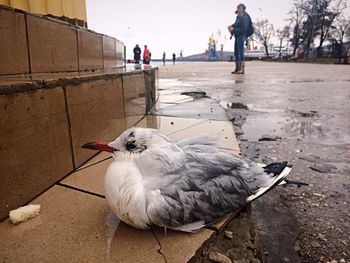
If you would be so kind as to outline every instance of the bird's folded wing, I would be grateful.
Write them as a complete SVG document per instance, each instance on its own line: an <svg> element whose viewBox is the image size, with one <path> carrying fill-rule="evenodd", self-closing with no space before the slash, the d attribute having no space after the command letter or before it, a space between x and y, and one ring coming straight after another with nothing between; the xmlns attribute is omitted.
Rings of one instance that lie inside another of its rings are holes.
<svg viewBox="0 0 350 263"><path fill-rule="evenodd" d="M252 192L240 174L246 164L240 159L226 153L213 154L210 152L202 151L197 150L187 152L182 169L178 169L180 174L168 176L173 179L166 184L161 184L156 199L153 197L147 202L150 204L147 211L150 220L156 224L174 228L200 221L204 221L207 224L220 218L246 204L246 199ZM152 205L154 200L157 200L157 205Z"/></svg>
<svg viewBox="0 0 350 263"><path fill-rule="evenodd" d="M201 135L183 140L177 143L177 147L178 146L181 148L183 148L187 146L193 146L208 145L215 146L217 142L217 138L213 136L205 134L201 134Z"/></svg>

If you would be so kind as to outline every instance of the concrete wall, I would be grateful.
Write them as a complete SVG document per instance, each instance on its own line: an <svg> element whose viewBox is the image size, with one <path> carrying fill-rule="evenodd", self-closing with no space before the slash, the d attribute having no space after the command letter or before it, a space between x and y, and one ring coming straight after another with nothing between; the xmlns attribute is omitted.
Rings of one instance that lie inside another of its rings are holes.
<svg viewBox="0 0 350 263"><path fill-rule="evenodd" d="M78 19L82 20L87 21L86 12L86 0L76 0L72 1L62 0L29 0L0 0L0 5L4 5L15 8L34 13L37 13L45 15L48 14L54 15L59 17L63 16L68 17L72 19Z"/></svg>
<svg viewBox="0 0 350 263"><path fill-rule="evenodd" d="M26 32L25 15L21 13L15 12L0 8L0 40L0 75L7 74L25 73L29 73L28 46Z"/></svg>
<svg viewBox="0 0 350 263"><path fill-rule="evenodd" d="M121 134L126 128L134 125L143 118L151 104L148 104L155 98L145 98L153 93L156 88L156 80L150 81L149 76L157 76L157 69L150 69L145 71L140 71L109 74L103 74L86 77L50 80L43 82L34 82L5 85L0 84L0 207L0 219L6 218L9 211L25 204L86 161L96 153L92 151L84 150L80 148L83 144L91 141L112 140Z"/></svg>
<svg viewBox="0 0 350 263"><path fill-rule="evenodd" d="M8 211L27 203L46 189L81 165L96 153L81 149L81 145L91 141L113 140L127 128L136 124L154 104L155 96L157 70L153 69L133 71L125 70L124 45L120 40L90 31L84 28L55 19L24 12L0 5L0 157L0 220L8 215Z"/></svg>
<svg viewBox="0 0 350 263"><path fill-rule="evenodd" d="M34 73L65 72L110 69L125 66L124 51L124 44L117 39L93 32L81 27L75 26L68 23L46 17L40 16L18 11L4 6L0 6L0 70L0 75Z"/></svg>

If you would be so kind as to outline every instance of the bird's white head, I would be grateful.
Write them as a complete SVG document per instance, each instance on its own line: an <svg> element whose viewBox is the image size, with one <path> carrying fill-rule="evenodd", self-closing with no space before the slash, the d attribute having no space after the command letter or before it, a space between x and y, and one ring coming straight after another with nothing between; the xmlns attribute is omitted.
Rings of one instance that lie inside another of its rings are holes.
<svg viewBox="0 0 350 263"><path fill-rule="evenodd" d="M168 138L154 129L144 128L139 128L135 127L127 130L122 133L118 138L111 142L95 142L87 143L81 147L95 150L111 152L114 155L118 155L118 153L125 153L130 154L141 153L148 149L153 149L171 144L172 144Z"/></svg>

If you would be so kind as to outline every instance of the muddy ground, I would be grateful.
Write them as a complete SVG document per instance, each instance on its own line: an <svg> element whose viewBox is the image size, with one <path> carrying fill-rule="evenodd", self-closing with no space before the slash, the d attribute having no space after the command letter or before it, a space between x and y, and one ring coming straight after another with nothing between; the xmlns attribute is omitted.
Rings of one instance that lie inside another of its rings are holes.
<svg viewBox="0 0 350 263"><path fill-rule="evenodd" d="M288 160L294 167L288 179L307 184L307 185L289 185L278 188L253 203L253 213L255 228L261 242L261 248L267 262L350 262L350 88L350 66L338 65L325 65L293 63L259 62L248 62L246 75L231 75L233 64L226 62L212 62L168 65L159 69L159 78L175 79L194 86L219 103L225 108L239 138L242 155L258 162L266 163L279 160Z"/></svg>

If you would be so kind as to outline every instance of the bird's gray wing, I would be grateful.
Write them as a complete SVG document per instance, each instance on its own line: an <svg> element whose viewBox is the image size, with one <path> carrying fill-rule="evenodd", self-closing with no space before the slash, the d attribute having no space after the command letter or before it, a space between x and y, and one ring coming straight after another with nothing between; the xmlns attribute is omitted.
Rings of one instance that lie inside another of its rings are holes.
<svg viewBox="0 0 350 263"><path fill-rule="evenodd" d="M166 185L159 188L161 194L164 201L162 205L153 208L149 215L151 220L156 224L171 227L177 227L197 222L203 221L207 224L212 222L245 205L247 198L254 192L249 181L256 181L252 178L257 178L263 173L263 169L258 167L252 163L247 162L236 156L226 153L220 152L214 147L202 145L189 145L183 148L186 154L183 164L183 168L177 170L178 174L171 176L172 180ZM250 173L255 173L253 177Z"/></svg>
<svg viewBox="0 0 350 263"><path fill-rule="evenodd" d="M211 135L206 134L202 134L200 135L195 137L189 138L182 140L175 144L181 148L185 148L189 146L195 146L202 145L211 146L215 146L217 142L217 138Z"/></svg>

